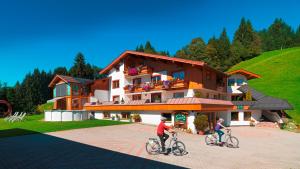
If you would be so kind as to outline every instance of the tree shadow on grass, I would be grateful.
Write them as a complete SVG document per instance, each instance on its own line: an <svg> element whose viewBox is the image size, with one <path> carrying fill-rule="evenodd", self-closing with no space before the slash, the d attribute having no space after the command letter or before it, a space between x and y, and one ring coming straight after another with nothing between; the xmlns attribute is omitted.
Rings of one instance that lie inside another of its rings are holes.
<svg viewBox="0 0 300 169"><path fill-rule="evenodd" d="M11 169L103 169L132 169L130 168L139 169L141 168L146 169L164 169L171 168L180 169L185 168L179 166L151 160L122 153L88 145L64 139L32 131L21 129L13 129L15 132L31 134L29 135L5 138L0 139L0 168ZM12 131L6 131L2 130L0 133L10 132Z"/></svg>

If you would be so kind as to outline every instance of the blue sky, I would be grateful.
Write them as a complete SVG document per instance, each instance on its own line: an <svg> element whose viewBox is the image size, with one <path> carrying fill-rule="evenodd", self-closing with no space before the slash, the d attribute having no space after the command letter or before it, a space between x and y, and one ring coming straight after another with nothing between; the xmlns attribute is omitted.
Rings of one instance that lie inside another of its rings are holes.
<svg viewBox="0 0 300 169"><path fill-rule="evenodd" d="M112 0L108 1L94 0L21 0L0 0L0 81L5 82L13 86L17 80L22 81L25 74L37 68L48 71L60 66L70 67L73 63L74 56L80 51L85 55L87 62L103 68L125 50L133 50L138 45L149 40L157 50L167 50L173 54L179 49L190 42L191 38L201 37L206 41L214 35L218 36L225 26L231 39L242 17L250 19L255 29L259 30L270 25L276 17L282 18L295 29L300 23L299 7L300 1L284 1L258 0L240 1L236 0L224 1L209 0L205 1L173 0L153 0L149 1L143 0Z"/></svg>

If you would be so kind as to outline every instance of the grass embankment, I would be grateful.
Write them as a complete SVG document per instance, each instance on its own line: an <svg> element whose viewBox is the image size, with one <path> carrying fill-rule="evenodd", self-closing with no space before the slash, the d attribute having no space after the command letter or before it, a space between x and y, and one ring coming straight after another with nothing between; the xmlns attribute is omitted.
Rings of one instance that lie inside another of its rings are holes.
<svg viewBox="0 0 300 169"><path fill-rule="evenodd" d="M115 125L124 124L128 124L128 122L124 122L107 120L88 120L82 121L60 122L47 122L43 121L44 117L43 113L40 115L36 115L26 116L24 121L20 122L11 123L7 122L6 123L2 117L0 120L0 138L4 137L8 137L22 135L32 134L37 133L41 133L57 131L75 129L82 128L95 127L104 126Z"/></svg>
<svg viewBox="0 0 300 169"><path fill-rule="evenodd" d="M229 71L238 69L242 68L249 71L256 73L262 76L262 78L250 80L249 85L257 90L262 92L265 94L284 99L288 100L293 106L295 110L287 110L288 115L292 117L300 125L300 47L297 48L292 48L281 50L266 52L255 58L240 63L232 67Z"/></svg>

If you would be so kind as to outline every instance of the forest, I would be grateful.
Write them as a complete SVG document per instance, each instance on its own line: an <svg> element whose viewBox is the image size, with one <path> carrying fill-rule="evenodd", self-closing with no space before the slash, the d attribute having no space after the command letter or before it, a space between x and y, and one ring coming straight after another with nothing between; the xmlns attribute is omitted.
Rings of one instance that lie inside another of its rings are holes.
<svg viewBox="0 0 300 169"><path fill-rule="evenodd" d="M204 61L216 69L221 71L225 71L238 63L255 57L262 53L262 52L299 46L300 46L300 26L295 30L281 19L275 19L273 23L267 28L258 31L254 29L250 21L244 18L242 18L239 26L235 32L232 40L229 39L225 27L218 37L214 36L212 37L206 42L200 37L193 38L190 43L184 46L173 55L170 54L167 50L163 51L158 51L152 46L150 41L146 41L145 45L141 44L137 46L135 50L142 52L165 55L171 57L177 57L187 59ZM0 100L6 100L11 103L14 111L19 112L35 112L38 105L44 104L47 100L52 99L52 93L48 85L56 74L65 75L90 79L98 79L106 76L104 75L99 75L100 67L86 63L84 55L79 52L75 57L73 66L69 69L65 67L58 67L51 71L47 72L43 70L35 69L31 72L26 74L22 82L18 82L13 86L9 86L4 82L0 82ZM0 112L5 111L6 107L0 104Z"/></svg>

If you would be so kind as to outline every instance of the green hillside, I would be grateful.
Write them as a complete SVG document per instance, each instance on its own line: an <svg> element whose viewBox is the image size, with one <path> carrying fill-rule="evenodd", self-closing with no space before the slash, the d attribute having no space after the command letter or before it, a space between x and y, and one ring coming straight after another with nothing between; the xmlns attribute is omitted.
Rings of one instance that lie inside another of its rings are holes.
<svg viewBox="0 0 300 169"><path fill-rule="evenodd" d="M281 50L266 52L257 57L250 60L244 61L232 67L229 71L238 69L242 68L262 76L262 78L258 79L254 79L249 81L249 85L259 91L265 94L280 98L286 99L293 105L294 109L286 112L298 123L300 123L300 47L292 48Z"/></svg>

